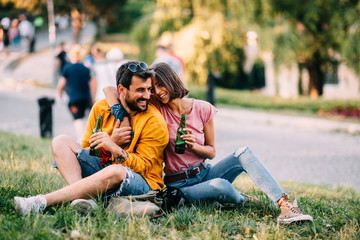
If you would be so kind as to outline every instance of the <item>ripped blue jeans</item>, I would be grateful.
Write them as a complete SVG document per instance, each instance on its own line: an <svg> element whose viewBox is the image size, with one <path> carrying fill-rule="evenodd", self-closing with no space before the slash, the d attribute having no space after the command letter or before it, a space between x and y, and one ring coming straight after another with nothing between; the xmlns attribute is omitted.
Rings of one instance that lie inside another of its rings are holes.
<svg viewBox="0 0 360 240"><path fill-rule="evenodd" d="M145 194L151 190L150 186L148 184L144 178L140 174L136 173L131 169L125 166L126 172L126 179L122 183L118 189L111 190L105 194L105 197L137 195ZM82 148L80 152L77 153L77 158L79 162L82 172L82 177L84 178L89 176L105 168L112 164L106 163L100 166L101 159L95 156L89 155L89 151ZM52 164L53 168L57 168L55 160Z"/></svg>
<svg viewBox="0 0 360 240"><path fill-rule="evenodd" d="M234 153L229 155L214 165L207 164L205 168L197 175L195 177L184 179L174 182L168 183L167 186L170 186L180 188L187 198L191 200L215 200L221 203L234 203L238 204L243 203L246 199L245 195L238 191L232 186L232 182L243 172L246 172L254 183L258 187L276 204L281 197L282 193L286 193L283 190L265 167L252 152L248 147L237 149Z"/></svg>

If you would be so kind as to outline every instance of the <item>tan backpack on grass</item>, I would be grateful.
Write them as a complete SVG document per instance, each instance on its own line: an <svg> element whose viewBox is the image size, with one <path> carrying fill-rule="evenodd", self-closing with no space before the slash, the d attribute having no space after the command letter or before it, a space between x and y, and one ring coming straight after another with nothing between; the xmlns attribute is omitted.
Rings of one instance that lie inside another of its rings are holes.
<svg viewBox="0 0 360 240"><path fill-rule="evenodd" d="M149 216L155 218L159 217L180 207L184 205L187 201L183 193L179 189L171 187L167 187L161 191L151 191L146 194L134 196L117 196L110 199L107 211L123 216L129 215L136 216Z"/></svg>

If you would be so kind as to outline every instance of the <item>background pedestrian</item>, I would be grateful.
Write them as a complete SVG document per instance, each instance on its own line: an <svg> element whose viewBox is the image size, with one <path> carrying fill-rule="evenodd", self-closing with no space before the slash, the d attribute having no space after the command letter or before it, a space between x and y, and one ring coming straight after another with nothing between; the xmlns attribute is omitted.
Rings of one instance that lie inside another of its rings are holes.
<svg viewBox="0 0 360 240"><path fill-rule="evenodd" d="M74 121L74 126L77 138L76 140L80 142L84 134L85 130L85 124L86 122L84 118L86 111L91 109L92 103L91 99L90 82L91 78L90 74L90 70L81 63L81 49L80 45L75 45L70 49L70 54L71 64L67 64L64 68L62 72L62 76L59 80L58 85L58 99L61 99L65 86L68 93L69 99L68 107L73 117Z"/></svg>

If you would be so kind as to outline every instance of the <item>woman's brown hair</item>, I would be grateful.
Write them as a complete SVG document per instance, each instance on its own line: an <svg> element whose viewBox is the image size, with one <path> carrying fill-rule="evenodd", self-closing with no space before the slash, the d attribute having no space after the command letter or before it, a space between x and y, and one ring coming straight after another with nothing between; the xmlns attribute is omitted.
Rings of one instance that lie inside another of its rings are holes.
<svg viewBox="0 0 360 240"><path fill-rule="evenodd" d="M186 89L184 84L173 69L172 69L170 65L169 65L165 63L161 62L159 63L154 64L150 67L152 71L153 69L155 79L163 86L167 89L170 95L170 101L177 98L182 98L186 96L189 92L190 91Z"/></svg>

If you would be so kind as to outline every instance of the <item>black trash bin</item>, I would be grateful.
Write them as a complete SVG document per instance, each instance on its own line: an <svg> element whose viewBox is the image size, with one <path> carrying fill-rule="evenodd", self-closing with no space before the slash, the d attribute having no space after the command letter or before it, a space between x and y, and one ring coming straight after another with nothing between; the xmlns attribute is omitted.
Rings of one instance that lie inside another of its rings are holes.
<svg viewBox="0 0 360 240"><path fill-rule="evenodd" d="M55 102L56 101L52 98L44 97L38 99L38 103L40 108L40 133L41 137L46 138L52 138L52 106Z"/></svg>

